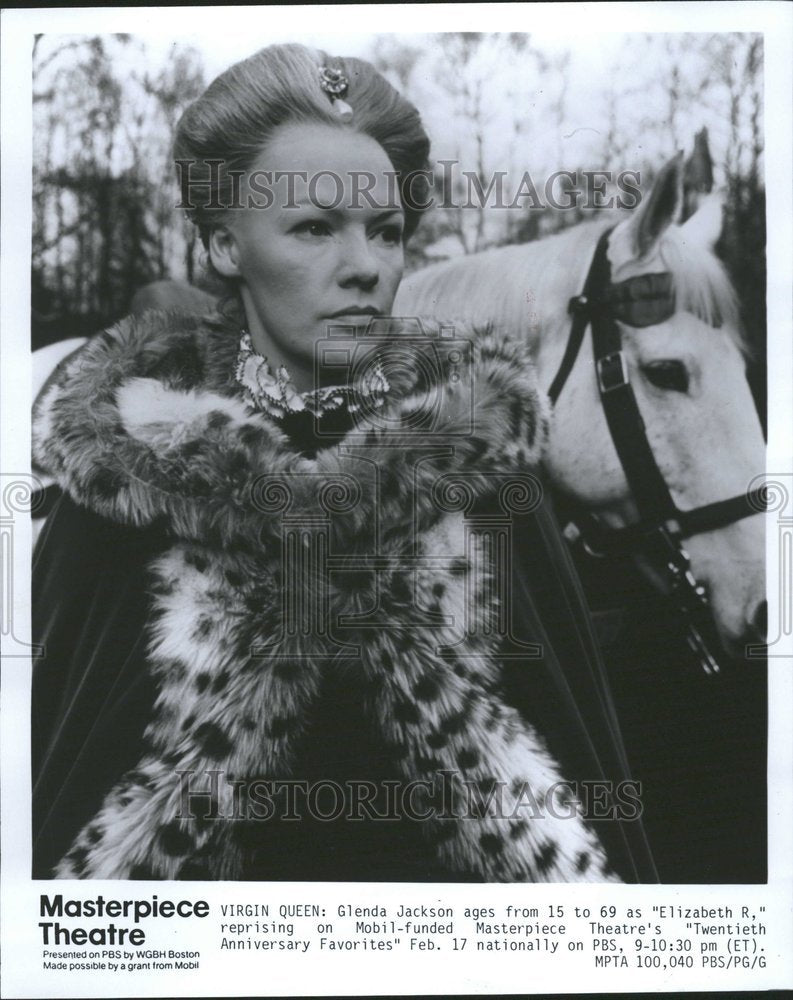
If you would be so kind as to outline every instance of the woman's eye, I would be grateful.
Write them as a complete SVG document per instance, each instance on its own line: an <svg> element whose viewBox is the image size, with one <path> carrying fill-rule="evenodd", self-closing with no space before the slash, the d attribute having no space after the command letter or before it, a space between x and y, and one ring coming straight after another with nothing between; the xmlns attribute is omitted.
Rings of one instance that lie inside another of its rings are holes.
<svg viewBox="0 0 793 1000"><path fill-rule="evenodd" d="M398 225L393 225L384 227L375 233L374 237L387 245L392 246L401 244L403 235L402 227Z"/></svg>
<svg viewBox="0 0 793 1000"><path fill-rule="evenodd" d="M331 231L329 224L323 221L315 220L306 220L297 224L292 231L299 235L305 235L313 237L317 237L329 235Z"/></svg>
<svg viewBox="0 0 793 1000"><path fill-rule="evenodd" d="M683 362L676 360L658 360L642 366L642 372L651 384L662 390L670 390L684 393L688 391L689 385L689 377L688 372Z"/></svg>

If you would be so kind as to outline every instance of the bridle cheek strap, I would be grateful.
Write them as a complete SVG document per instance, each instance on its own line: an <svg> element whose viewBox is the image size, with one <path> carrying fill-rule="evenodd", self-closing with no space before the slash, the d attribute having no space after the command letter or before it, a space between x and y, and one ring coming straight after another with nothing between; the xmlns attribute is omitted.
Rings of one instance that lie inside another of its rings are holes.
<svg viewBox="0 0 793 1000"><path fill-rule="evenodd" d="M668 272L648 273L614 284L610 283L610 267L607 256L609 229L601 235L582 293L570 300L569 311L573 316L573 323L563 359L548 392L551 402L555 403L569 375L580 349L590 318L590 310L597 308L605 309L616 320L635 328L658 325L670 319L676 308L672 277Z"/></svg>
<svg viewBox="0 0 793 1000"><path fill-rule="evenodd" d="M672 579L672 591L689 620L690 630L698 639L693 644L708 673L718 669L690 618L698 616L708 608L705 590L691 575L689 558L682 545L682 539L722 527L766 509L766 492L761 488L688 511L679 511L654 457L629 376L618 320L633 327L656 325L670 318L676 312L671 274L664 272L639 276L613 285L607 251L611 228L601 235L581 294L570 300L569 309L573 317L569 339L558 371L548 391L552 404L556 402L577 358L587 327L591 326L594 361L600 399L612 439L639 514L639 522L621 529L608 529L591 517L583 519L589 524L583 540L588 551L599 554L629 553L638 547L656 549Z"/></svg>

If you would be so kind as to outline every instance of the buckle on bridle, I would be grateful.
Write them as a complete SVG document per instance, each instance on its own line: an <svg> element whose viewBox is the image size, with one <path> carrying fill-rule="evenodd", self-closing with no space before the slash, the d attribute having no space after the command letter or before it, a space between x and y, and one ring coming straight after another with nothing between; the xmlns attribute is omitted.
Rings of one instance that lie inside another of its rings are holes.
<svg viewBox="0 0 793 1000"><path fill-rule="evenodd" d="M629 374L626 360L623 350L618 350L602 357L597 360L597 378L601 393L607 393L623 387L629 383Z"/></svg>
<svg viewBox="0 0 793 1000"><path fill-rule="evenodd" d="M590 302L588 296L582 293L582 294L574 296L568 301L568 313L571 315L580 314L584 314L588 312L590 307Z"/></svg>

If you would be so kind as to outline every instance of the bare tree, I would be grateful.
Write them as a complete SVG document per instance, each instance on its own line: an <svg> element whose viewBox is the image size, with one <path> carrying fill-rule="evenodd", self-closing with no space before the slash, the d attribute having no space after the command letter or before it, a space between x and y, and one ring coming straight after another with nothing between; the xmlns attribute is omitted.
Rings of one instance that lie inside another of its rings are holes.
<svg viewBox="0 0 793 1000"><path fill-rule="evenodd" d="M196 238L192 227L173 210L177 200L170 155L173 128L182 110L203 89L203 70L197 53L177 48L166 66L146 69L147 53L144 44L125 35L61 39L42 37L34 41L34 217L33 248L35 333L50 336L40 325L55 314L63 331L89 332L123 314L135 289L146 282L168 275L193 277Z"/></svg>

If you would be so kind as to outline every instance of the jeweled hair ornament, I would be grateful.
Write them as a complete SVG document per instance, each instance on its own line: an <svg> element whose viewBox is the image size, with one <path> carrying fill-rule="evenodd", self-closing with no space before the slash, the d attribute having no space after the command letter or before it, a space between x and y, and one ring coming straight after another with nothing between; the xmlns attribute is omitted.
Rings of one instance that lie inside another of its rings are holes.
<svg viewBox="0 0 793 1000"><path fill-rule="evenodd" d="M327 93L331 101L332 107L342 121L347 122L351 121L353 116L353 108L343 99L347 93L349 82L341 70L331 67L321 66L319 70L321 89Z"/></svg>

